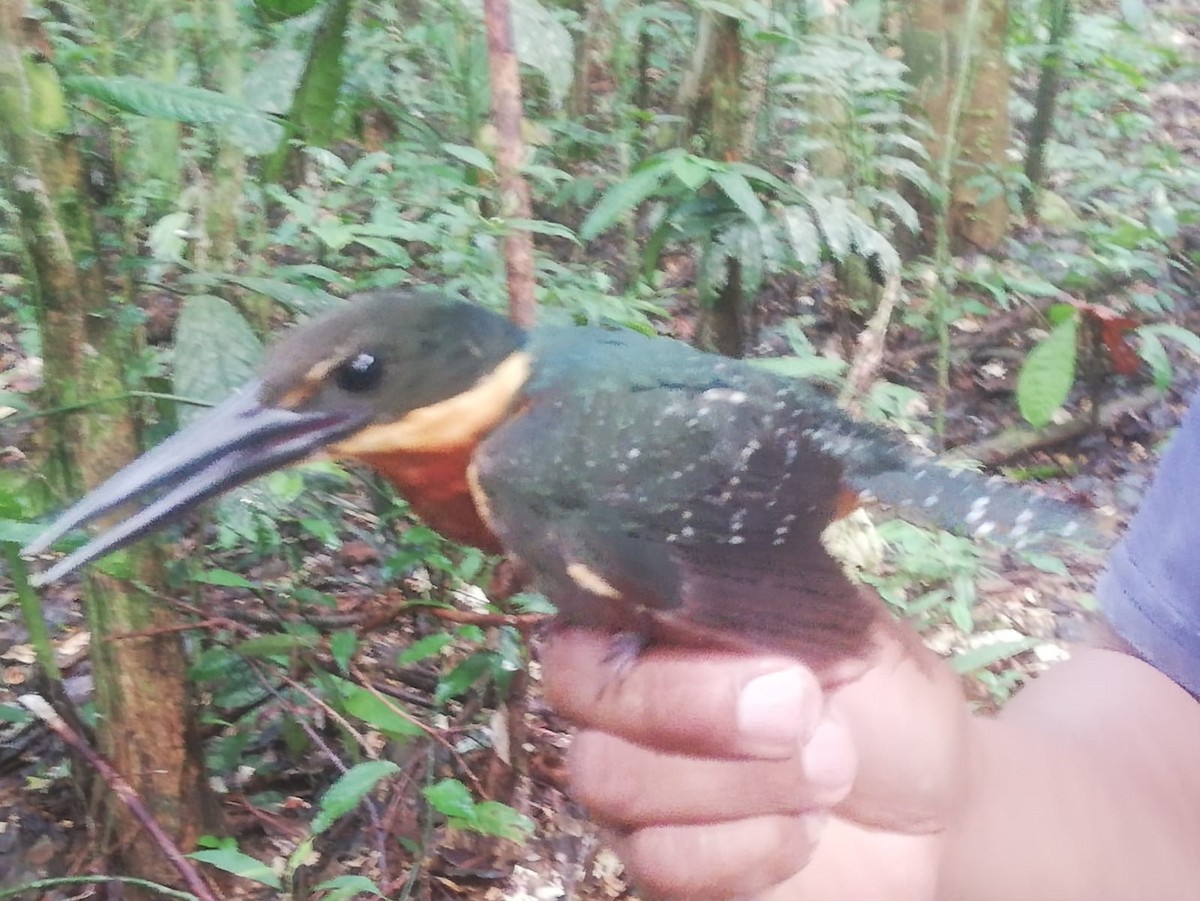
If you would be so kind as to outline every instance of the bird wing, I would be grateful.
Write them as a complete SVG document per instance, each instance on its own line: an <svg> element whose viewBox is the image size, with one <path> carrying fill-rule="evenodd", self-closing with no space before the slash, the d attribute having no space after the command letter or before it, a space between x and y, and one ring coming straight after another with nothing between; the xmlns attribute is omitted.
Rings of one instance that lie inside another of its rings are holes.
<svg viewBox="0 0 1200 901"><path fill-rule="evenodd" d="M490 436L474 455L474 466L492 526L506 548L526 561L566 621L673 643L767 647L816 659L860 651L875 608L865 603L820 541L823 529L838 513L843 464L812 433L817 418L828 432L828 410L814 410L811 398L797 398L786 384L742 365L712 364L712 358L685 354L656 370L670 373L668 378L640 379L608 362L606 379L586 388L561 378L554 386L531 390L524 411Z"/></svg>

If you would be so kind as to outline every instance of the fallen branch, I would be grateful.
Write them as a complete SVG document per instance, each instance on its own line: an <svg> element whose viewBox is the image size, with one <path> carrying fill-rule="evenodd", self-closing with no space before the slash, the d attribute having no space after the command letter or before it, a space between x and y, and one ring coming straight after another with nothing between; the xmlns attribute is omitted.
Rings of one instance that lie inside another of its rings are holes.
<svg viewBox="0 0 1200 901"><path fill-rule="evenodd" d="M1163 398L1164 392L1156 386L1151 386L1131 397L1121 398L1102 405L1096 420L1089 414L1080 415L1064 423L1049 425L1039 430L1022 427L1010 428L982 441L957 447L947 453L946 457L971 459L985 464L994 465L1006 462L1019 455L1030 451L1054 446L1087 434L1095 427L1106 429L1113 427L1121 418L1142 412Z"/></svg>

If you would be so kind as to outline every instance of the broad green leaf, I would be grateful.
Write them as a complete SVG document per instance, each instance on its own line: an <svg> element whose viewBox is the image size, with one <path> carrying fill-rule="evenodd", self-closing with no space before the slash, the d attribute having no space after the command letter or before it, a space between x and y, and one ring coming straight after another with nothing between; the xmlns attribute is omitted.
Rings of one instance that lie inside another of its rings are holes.
<svg viewBox="0 0 1200 901"><path fill-rule="evenodd" d="M399 706L399 701L393 701L391 705L371 692L351 682L335 677L333 680L342 696L343 706L346 712L389 737L401 739L423 734L420 727L394 710L392 705Z"/></svg>
<svg viewBox="0 0 1200 901"><path fill-rule="evenodd" d="M822 256L822 243L820 234L809 211L804 206L792 205L784 208L782 212L787 237L798 262L801 266L811 268L820 264Z"/></svg>
<svg viewBox="0 0 1200 901"><path fill-rule="evenodd" d="M202 850L186 855L191 858L216 867L224 871L278 890L282 889L282 884L279 878L269 866L233 848L219 848L221 849Z"/></svg>
<svg viewBox="0 0 1200 901"><path fill-rule="evenodd" d="M451 635L443 632L429 635L415 641L401 652L397 657L397 664L402 666L409 665L437 654L454 639Z"/></svg>
<svg viewBox="0 0 1200 901"><path fill-rule="evenodd" d="M321 799L311 827L313 834L321 833L348 812L357 806L364 797L381 781L399 771L399 766L391 761L383 760L375 760L357 764L341 776L329 789Z"/></svg>
<svg viewBox="0 0 1200 901"><path fill-rule="evenodd" d="M329 640L330 652L334 660L343 672L348 671L350 661L357 649L358 641L357 635L352 629L337 630L331 635Z"/></svg>
<svg viewBox="0 0 1200 901"><path fill-rule="evenodd" d="M315 636L300 635L288 633L275 633L251 638L233 645L233 650L242 656L263 658L286 657L299 650L313 649L318 643Z"/></svg>
<svg viewBox="0 0 1200 901"><path fill-rule="evenodd" d="M495 836L517 842L523 841L534 832L535 826L531 819L504 803L493 801L484 801L476 805L471 828L480 834Z"/></svg>
<svg viewBox="0 0 1200 901"><path fill-rule="evenodd" d="M492 671L495 660L494 652L488 651L479 651L466 658L442 678L435 691L434 700L436 704L441 705L452 698L460 696L479 680Z"/></svg>
<svg viewBox="0 0 1200 901"><path fill-rule="evenodd" d="M620 217L630 212L659 189L670 168L669 159L659 158L635 171L627 178L608 189L586 218L579 231L580 238L585 241L591 240L612 227Z"/></svg>
<svg viewBox="0 0 1200 901"><path fill-rule="evenodd" d="M1164 389L1169 386L1172 380L1173 368L1165 347L1156 334L1148 331L1140 331L1140 338L1139 355L1145 364L1150 368L1156 388Z"/></svg>
<svg viewBox="0 0 1200 901"><path fill-rule="evenodd" d="M211 294L189 297L184 303L177 322L174 355L173 389L177 395L216 403L223 400L253 377L263 356L263 346L240 313L228 302ZM200 408L187 407L180 410L181 424L185 425L204 413Z"/></svg>
<svg viewBox="0 0 1200 901"><path fill-rule="evenodd" d="M714 162L683 153L675 153L670 155L672 171L675 176L689 191L696 192L712 177L715 167Z"/></svg>
<svg viewBox="0 0 1200 901"><path fill-rule="evenodd" d="M235 587L249 589L258 589L259 585L239 574L228 570L216 568L203 571L193 577L194 581L204 584L225 587Z"/></svg>
<svg viewBox="0 0 1200 901"><path fill-rule="evenodd" d="M20 707L14 705L4 704L0 704L0 722L5 722L17 724L24 724L30 722L33 718L32 714Z"/></svg>
<svg viewBox="0 0 1200 901"><path fill-rule="evenodd" d="M1017 386L1018 404L1023 417L1036 428L1046 425L1055 411L1065 403L1075 379L1076 368L1078 317L1071 317L1055 326L1049 336L1031 350L1019 374Z"/></svg>
<svg viewBox="0 0 1200 901"><path fill-rule="evenodd" d="M562 238L578 244L579 241L575 234L569 227L544 220L535 219L513 218L504 222L510 230L523 230L538 234Z"/></svg>
<svg viewBox="0 0 1200 901"><path fill-rule="evenodd" d="M432 807L446 817L459 820L470 820L475 809L475 802L466 786L457 779L447 778L425 788L422 793Z"/></svg>
<svg viewBox="0 0 1200 901"><path fill-rule="evenodd" d="M1061 557L1053 554L1037 551L1026 550L1021 553L1021 558L1040 571L1065 577L1070 575L1069 569Z"/></svg>
<svg viewBox="0 0 1200 901"><path fill-rule="evenodd" d="M1200 358L1200 335L1185 328L1171 323L1161 323L1142 327L1137 330L1138 335L1150 334L1162 338L1177 342L1194 357Z"/></svg>
<svg viewBox="0 0 1200 901"><path fill-rule="evenodd" d="M490 173L494 173L494 166L492 160L482 151L472 146L449 143L442 143L442 148L445 152L465 163Z"/></svg>
<svg viewBox="0 0 1200 901"><path fill-rule="evenodd" d="M315 288L303 287L273 278L242 276L226 276L224 280L268 297L294 312L306 316L312 316L343 303L339 297L328 292Z"/></svg>
<svg viewBox="0 0 1200 901"><path fill-rule="evenodd" d="M717 170L712 173L712 178L726 195L751 222L756 224L762 221L765 216L764 207L747 179L739 173L725 170Z"/></svg>
<svg viewBox="0 0 1200 901"><path fill-rule="evenodd" d="M465 829L520 842L533 832L534 826L531 820L507 805L495 801L476 802L465 785L456 779L446 778L424 789L423 794L429 804L446 818L451 827Z"/></svg>
<svg viewBox="0 0 1200 901"><path fill-rule="evenodd" d="M69 90L91 96L125 112L148 117L164 119L194 125L219 125L246 118L263 119L264 115L254 108L220 93L201 88L171 84L132 76L72 76L63 80Z"/></svg>
<svg viewBox="0 0 1200 901"><path fill-rule="evenodd" d="M0 518L0 541L13 543L24 546L30 543L35 539L45 530L45 525L20 521L9 518ZM54 548L65 549L83 544L85 539L81 533L74 533L55 543Z"/></svg>
<svg viewBox="0 0 1200 901"><path fill-rule="evenodd" d="M312 10L320 0L254 0L254 6L264 20L269 23L276 23L300 16Z"/></svg>

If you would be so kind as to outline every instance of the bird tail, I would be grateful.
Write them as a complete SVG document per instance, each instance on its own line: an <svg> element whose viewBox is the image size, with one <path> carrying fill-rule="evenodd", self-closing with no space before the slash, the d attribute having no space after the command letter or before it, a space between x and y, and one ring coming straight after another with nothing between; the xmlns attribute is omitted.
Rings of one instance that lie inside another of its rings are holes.
<svg viewBox="0 0 1200 901"><path fill-rule="evenodd" d="M1047 539L1075 541L1098 548L1108 547L1112 536L1099 516L1083 508L1039 495L1027 488L1007 482L1001 476L987 476L965 469L956 469L934 462L914 461L905 468L852 476L850 483L864 501L875 501L896 508L900 516L920 520L956 533L994 540L1018 549Z"/></svg>

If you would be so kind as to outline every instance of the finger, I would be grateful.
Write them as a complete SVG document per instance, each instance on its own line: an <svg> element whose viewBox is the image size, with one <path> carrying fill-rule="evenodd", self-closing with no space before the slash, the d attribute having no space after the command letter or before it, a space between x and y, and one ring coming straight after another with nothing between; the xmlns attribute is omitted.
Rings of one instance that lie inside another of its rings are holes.
<svg viewBox="0 0 1200 901"><path fill-rule="evenodd" d="M670 898L702 900L740 898L760 893L788 879L804 867L810 858L822 825L822 817L764 817L700 826L675 826L646 828L614 839L613 846L641 891L648 898Z"/></svg>
<svg viewBox="0 0 1200 901"><path fill-rule="evenodd" d="M836 722L824 722L798 756L782 761L697 758L663 753L602 732L586 731L575 737L568 757L572 796L586 806L590 817L603 823L628 828L639 828L651 825L701 824L773 815L794 816L832 807L848 795L854 776L855 756L848 732ZM809 759L816 761L815 767L807 766Z"/></svg>
<svg viewBox="0 0 1200 901"><path fill-rule="evenodd" d="M610 643L606 635L580 630L557 632L543 653L544 684L549 701L566 716L587 727L605 731L664 752L713 757L790 758L816 727L822 707L822 692L814 674L790 659L653 648L641 656L626 675L615 674L609 657Z"/></svg>
<svg viewBox="0 0 1200 901"><path fill-rule="evenodd" d="M866 825L912 834L943 829L949 802L960 794L966 774L965 734L970 721L957 676L921 644L913 631L901 623L889 621L876 639L877 663L863 677L839 690L830 701L831 710L850 728L860 759L853 792L838 813Z"/></svg>

